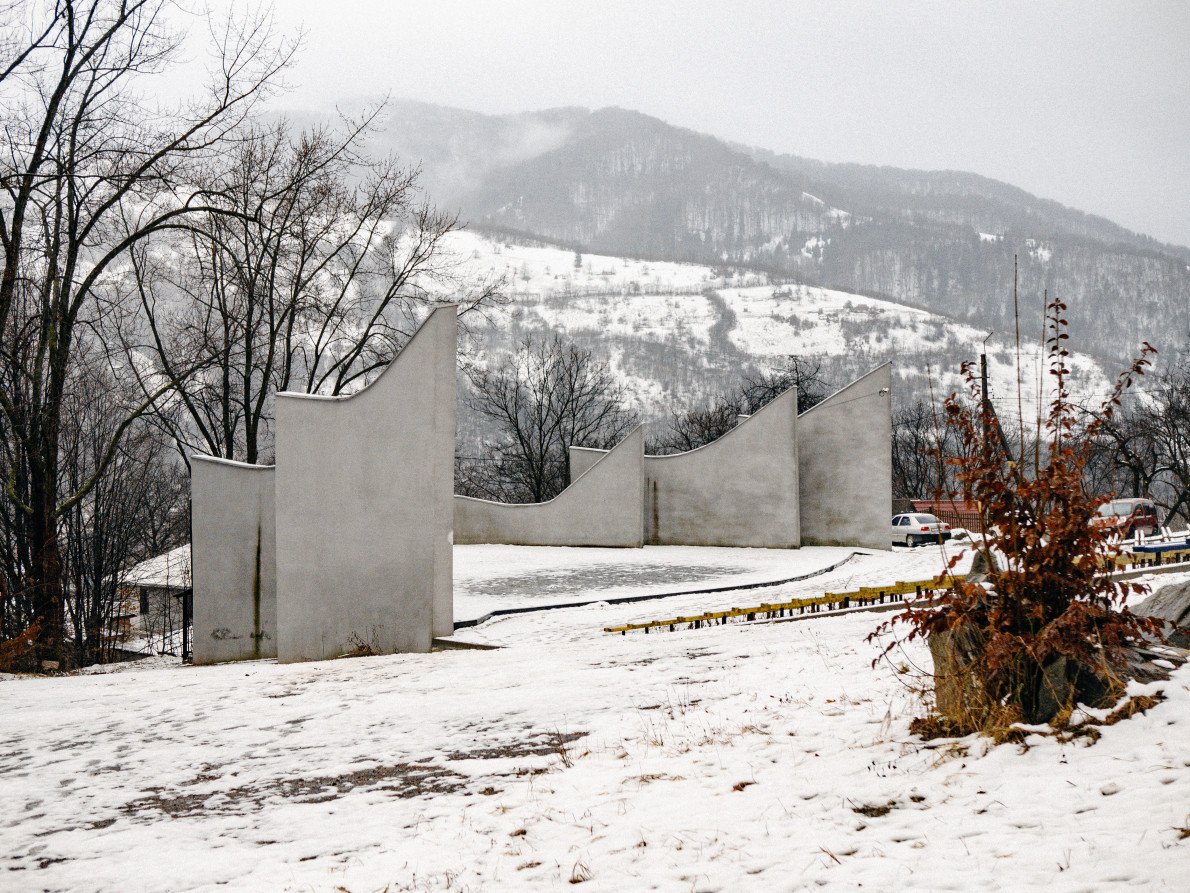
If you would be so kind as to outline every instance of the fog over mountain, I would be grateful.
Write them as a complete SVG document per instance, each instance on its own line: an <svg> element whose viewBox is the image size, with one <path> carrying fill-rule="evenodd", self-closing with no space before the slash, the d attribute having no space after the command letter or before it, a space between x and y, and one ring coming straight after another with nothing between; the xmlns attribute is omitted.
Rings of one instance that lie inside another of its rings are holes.
<svg viewBox="0 0 1190 893"><path fill-rule="evenodd" d="M1006 332L1013 327L1012 287L1014 255L1018 260L1023 329L1033 336L1039 329L1043 289L1067 301L1073 341L1083 350L1119 361L1133 354L1139 342L1161 334L1160 348L1167 357L1190 343L1190 248L1167 244L992 179L956 171L927 172L853 164L832 164L725 142L624 108L562 108L508 115L492 115L408 101L392 103L379 141L408 161L421 162L426 191L437 204L457 208L474 228L537 236L580 251L755 269L811 284L886 297L955 317L978 327Z"/></svg>

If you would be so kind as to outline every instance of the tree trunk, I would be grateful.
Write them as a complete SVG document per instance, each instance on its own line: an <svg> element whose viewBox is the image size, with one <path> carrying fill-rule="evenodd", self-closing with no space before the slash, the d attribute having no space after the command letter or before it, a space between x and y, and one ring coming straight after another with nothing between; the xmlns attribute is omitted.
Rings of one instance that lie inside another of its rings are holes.
<svg viewBox="0 0 1190 893"><path fill-rule="evenodd" d="M35 615L40 622L40 631L35 645L38 662L55 661L64 669L68 659L65 645L65 595L62 578L62 565L55 500L39 486L33 505L34 515L31 527L31 585Z"/></svg>

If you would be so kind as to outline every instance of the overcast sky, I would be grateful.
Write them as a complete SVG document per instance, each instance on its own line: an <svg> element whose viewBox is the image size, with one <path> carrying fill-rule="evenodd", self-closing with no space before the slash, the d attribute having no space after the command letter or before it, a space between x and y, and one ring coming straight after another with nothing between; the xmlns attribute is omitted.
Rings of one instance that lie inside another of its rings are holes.
<svg viewBox="0 0 1190 893"><path fill-rule="evenodd" d="M622 106L729 139L825 160L967 170L997 178L1168 241L1190 245L1190 2L1019 3L687 2L378 0L277 0L277 14L285 27L305 26L306 40L287 103L319 105L378 92L495 113L563 105Z"/></svg>

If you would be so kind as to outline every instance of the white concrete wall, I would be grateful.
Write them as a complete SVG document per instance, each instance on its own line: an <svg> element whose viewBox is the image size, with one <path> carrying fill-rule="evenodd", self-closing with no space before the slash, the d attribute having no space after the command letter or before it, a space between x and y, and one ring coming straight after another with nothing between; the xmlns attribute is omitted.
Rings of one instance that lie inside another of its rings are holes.
<svg viewBox="0 0 1190 893"><path fill-rule="evenodd" d="M689 452L668 456L645 456L645 526L647 544L658 544L788 548L800 546L797 405L796 390L790 389L714 442Z"/></svg>
<svg viewBox="0 0 1190 893"><path fill-rule="evenodd" d="M853 545L876 549L890 549L889 521L891 517L891 364L882 365L839 391L798 417L802 544L810 545Z"/></svg>
<svg viewBox="0 0 1190 893"><path fill-rule="evenodd" d="M643 546L643 514L642 507L644 436L643 427L638 427L609 452L597 451L597 462L577 473L569 487L552 500L534 504L506 504L455 495L454 500L455 542L460 544L499 543L522 545L638 547Z"/></svg>
<svg viewBox="0 0 1190 893"><path fill-rule="evenodd" d="M587 471L605 456L610 451L602 449L572 446L568 449L572 482Z"/></svg>
<svg viewBox="0 0 1190 893"><path fill-rule="evenodd" d="M273 657L277 656L276 541L274 518L274 467L256 466L203 456L191 457L193 628L193 660L198 664Z"/></svg>
<svg viewBox="0 0 1190 893"><path fill-rule="evenodd" d="M429 651L433 636L453 633L452 550L453 463L456 420L456 307L436 308L414 337L373 384L352 396L328 398L301 394L279 394L277 400L277 464L276 481L279 659L284 662L333 658L363 646L375 653Z"/></svg>

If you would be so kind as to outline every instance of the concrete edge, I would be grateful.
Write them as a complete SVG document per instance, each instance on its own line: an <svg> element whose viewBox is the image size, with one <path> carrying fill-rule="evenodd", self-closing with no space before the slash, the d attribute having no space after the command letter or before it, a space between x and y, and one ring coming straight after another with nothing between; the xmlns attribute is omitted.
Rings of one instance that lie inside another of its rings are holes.
<svg viewBox="0 0 1190 893"><path fill-rule="evenodd" d="M190 461L198 461L206 463L222 465L242 470L252 471L269 470L275 470L275 464L271 464L265 465L255 464L213 456L206 454L194 453L189 456Z"/></svg>
<svg viewBox="0 0 1190 893"><path fill-rule="evenodd" d="M360 389L349 394L333 395L325 395L300 392L285 391L276 393L275 398L282 399L333 402L344 402L361 397L377 386L388 374L402 354L409 349L417 338L429 325L431 321L439 312L448 311L457 314L459 304L455 303L437 304L419 325L412 335L373 381Z"/></svg>
<svg viewBox="0 0 1190 893"><path fill-rule="evenodd" d="M595 470L597 466L626 444L639 431L644 431L644 423L636 426L624 436L619 443L609 450L600 450L592 448L571 447L567 449L583 449L604 454L577 477L572 480L568 486L554 497L543 502L533 503L506 503L458 494L454 494L454 499L512 509L536 508L550 505L562 499L585 477Z"/></svg>
<svg viewBox="0 0 1190 893"><path fill-rule="evenodd" d="M804 412L799 414L799 418L806 416L825 406L839 402L837 399L869 378L880 372L886 367L892 367L892 360L884 362L843 386ZM877 396L878 395L863 395L865 396Z"/></svg>
<svg viewBox="0 0 1190 893"><path fill-rule="evenodd" d="M703 451L708 451L717 446L724 443L746 426L761 416L770 408L787 399L793 399L796 404L797 392L796 387L791 387L780 394L755 413L754 413L718 438L708 443L690 450L679 453L658 455L645 454L645 460L664 460L677 459ZM797 414L795 409L795 419Z"/></svg>

